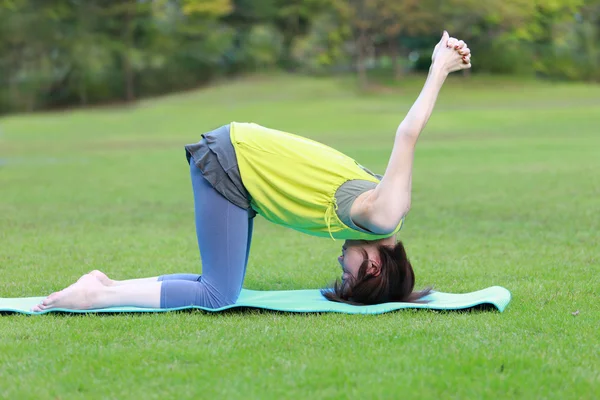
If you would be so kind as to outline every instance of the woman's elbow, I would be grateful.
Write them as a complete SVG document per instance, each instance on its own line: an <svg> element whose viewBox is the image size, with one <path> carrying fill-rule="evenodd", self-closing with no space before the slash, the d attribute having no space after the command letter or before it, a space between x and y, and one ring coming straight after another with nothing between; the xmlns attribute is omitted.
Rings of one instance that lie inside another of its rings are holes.
<svg viewBox="0 0 600 400"><path fill-rule="evenodd" d="M374 233L385 235L386 234L392 234L396 229L401 222L404 217L409 211L410 205L408 205L399 210L381 210L374 215L371 221L372 226L371 228Z"/></svg>

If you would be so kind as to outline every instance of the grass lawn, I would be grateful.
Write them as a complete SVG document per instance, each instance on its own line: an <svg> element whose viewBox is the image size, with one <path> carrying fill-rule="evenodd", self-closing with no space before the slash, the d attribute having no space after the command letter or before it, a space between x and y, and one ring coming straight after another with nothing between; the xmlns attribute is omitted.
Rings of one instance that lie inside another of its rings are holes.
<svg viewBox="0 0 600 400"><path fill-rule="evenodd" d="M593 399L600 394L600 87L583 84L553 84L496 78L452 76L443 90L435 111L419 143L413 182L413 206L401 233L417 275L417 288L431 285L444 292L467 292L498 284L512 291L513 299L504 313L405 311L376 316L320 315L290 315L267 312L238 312L215 315L201 312L104 316L0 316L0 399L162 399L166 398L445 399ZM412 78L392 88L358 96L346 80L277 77L244 79L195 92L146 101L129 108L105 108L0 118L0 297L41 296L62 288L92 269L100 269L116 279L201 271L194 229L192 196L183 145L200 140L200 133L230 121L249 121L310 137L342 150L376 172L383 173L393 142L395 129L417 95L424 78ZM339 241L313 238L271 224L257 217L245 288L264 290L320 288L338 276Z"/></svg>

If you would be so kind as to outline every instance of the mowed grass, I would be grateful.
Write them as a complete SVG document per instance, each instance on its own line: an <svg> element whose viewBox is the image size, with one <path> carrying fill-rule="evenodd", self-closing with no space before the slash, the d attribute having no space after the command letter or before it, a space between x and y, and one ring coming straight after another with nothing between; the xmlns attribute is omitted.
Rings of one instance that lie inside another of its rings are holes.
<svg viewBox="0 0 600 400"><path fill-rule="evenodd" d="M405 311L376 316L320 315L292 315L258 311L212 314L200 312L102 316L0 316L0 397L8 399L272 398L341 399L456 398L593 399L600 394L600 86L555 84L482 77L449 79L417 149L413 182L413 205L401 234L416 271L418 289L431 284L437 290L461 293L501 284L514 295L505 313ZM359 96L348 81L277 76L242 80L198 91L143 102L135 106L5 117L0 122L0 297L41 296L62 288L94 268L120 279L201 270L194 229L192 196L183 145L199 140L201 133L231 121L249 121L313 138L335 147L377 172L384 173L396 128L417 95L424 78L411 78L395 87ZM321 288L340 274L336 260L342 242L309 237L268 223L257 217L245 288L265 290Z"/></svg>

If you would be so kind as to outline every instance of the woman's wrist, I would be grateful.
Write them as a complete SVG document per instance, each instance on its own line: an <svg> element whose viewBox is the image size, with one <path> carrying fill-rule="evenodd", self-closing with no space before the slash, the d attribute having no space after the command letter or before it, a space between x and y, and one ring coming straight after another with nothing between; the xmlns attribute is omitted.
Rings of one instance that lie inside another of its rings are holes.
<svg viewBox="0 0 600 400"><path fill-rule="evenodd" d="M430 67L429 74L441 77L445 79L449 74L449 73L441 64L437 62L433 62Z"/></svg>

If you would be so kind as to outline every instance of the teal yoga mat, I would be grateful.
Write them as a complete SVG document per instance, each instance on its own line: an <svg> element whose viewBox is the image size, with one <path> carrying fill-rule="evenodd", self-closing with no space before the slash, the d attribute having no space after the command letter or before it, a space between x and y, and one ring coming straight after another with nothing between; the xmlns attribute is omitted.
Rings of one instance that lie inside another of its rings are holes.
<svg viewBox="0 0 600 400"><path fill-rule="evenodd" d="M250 308L299 313L312 313L331 312L351 314L380 314L403 309L461 310L481 306L491 306L501 312L506 308L511 298L510 292L502 287L494 286L485 289L469 293L457 294L438 292L433 292L425 298L430 301L425 304L402 303L398 302L364 306L356 306L328 301L316 289L279 291L259 291L243 289L236 304L216 309L211 309L195 306L191 306L168 309L158 309L131 307L118 307L90 310L77 310L55 309L33 314L30 309L41 301L44 297L14 298L0 298L0 313L17 313L39 315L54 312L81 313L127 313L150 312L164 312L191 309L200 309L212 312L217 312L235 308Z"/></svg>

